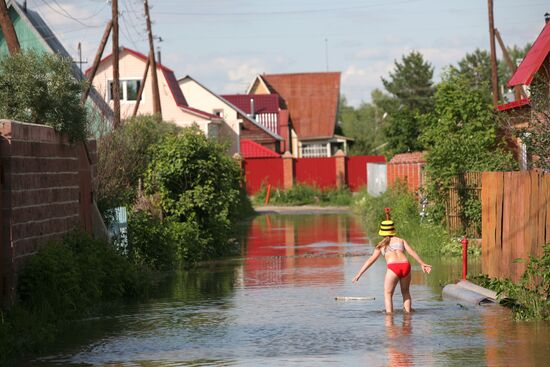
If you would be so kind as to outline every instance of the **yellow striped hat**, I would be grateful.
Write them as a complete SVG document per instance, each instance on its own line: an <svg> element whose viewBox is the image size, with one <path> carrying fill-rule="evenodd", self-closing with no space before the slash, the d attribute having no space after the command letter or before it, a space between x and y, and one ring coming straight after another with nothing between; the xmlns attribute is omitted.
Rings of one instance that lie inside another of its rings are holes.
<svg viewBox="0 0 550 367"><path fill-rule="evenodd" d="M380 236L393 236L397 233L396 232L393 220L386 220L381 222L379 232L378 232Z"/></svg>

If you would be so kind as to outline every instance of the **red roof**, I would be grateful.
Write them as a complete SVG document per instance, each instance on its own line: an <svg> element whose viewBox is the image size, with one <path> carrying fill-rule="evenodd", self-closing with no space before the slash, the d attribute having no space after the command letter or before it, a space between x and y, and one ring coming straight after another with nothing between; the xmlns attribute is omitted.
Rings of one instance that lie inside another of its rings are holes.
<svg viewBox="0 0 550 367"><path fill-rule="evenodd" d="M291 121L299 139L328 138L333 136L337 117L337 112L340 95L340 72L320 72L318 73L274 74L261 76L271 90L280 95L284 100L288 108Z"/></svg>
<svg viewBox="0 0 550 367"><path fill-rule="evenodd" d="M530 100L529 98L526 98L500 105L496 106L499 111L504 111L521 107L530 104Z"/></svg>
<svg viewBox="0 0 550 367"><path fill-rule="evenodd" d="M171 92L172 96L178 107L186 111L199 116L211 119L219 119L219 117L213 114L190 107L185 98L176 78L173 70L158 63L156 63L157 69L161 70ZM140 59L145 62L147 62L148 57L141 53L125 47L121 47L120 52L126 52ZM112 55L111 53L101 60L100 64L107 62L111 59ZM92 68L88 68L85 72L85 75L88 76Z"/></svg>
<svg viewBox="0 0 550 367"><path fill-rule="evenodd" d="M415 163L425 163L424 152L410 152L412 153L407 153L397 154L390 160L390 164L394 164Z"/></svg>
<svg viewBox="0 0 550 367"><path fill-rule="evenodd" d="M542 31L513 75L507 84L510 87L517 85L530 85L535 75L540 68L550 51L550 22L547 22Z"/></svg>
<svg viewBox="0 0 550 367"><path fill-rule="evenodd" d="M281 155L251 140L245 139L240 139L240 153L243 158L265 158L270 157L277 158Z"/></svg>
<svg viewBox="0 0 550 367"><path fill-rule="evenodd" d="M255 100L254 101L254 109L256 114L267 113L278 113L279 109L279 96L276 94L237 94L233 95L222 95L221 97L225 99L232 104L247 114L251 114L251 99Z"/></svg>

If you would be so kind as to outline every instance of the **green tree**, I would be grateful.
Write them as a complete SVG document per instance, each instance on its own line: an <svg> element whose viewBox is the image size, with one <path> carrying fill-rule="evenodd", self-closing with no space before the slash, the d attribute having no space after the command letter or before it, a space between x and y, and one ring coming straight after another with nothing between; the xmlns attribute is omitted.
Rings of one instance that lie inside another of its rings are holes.
<svg viewBox="0 0 550 367"><path fill-rule="evenodd" d="M486 100L485 91L486 85L482 85L478 88L472 88L469 79L451 74L445 76L438 86L434 99L434 107L433 111L422 116L424 128L420 138L427 150L427 163L426 170L429 176L428 193L437 204L435 211L441 218L446 198L446 189L450 183L451 178L469 171L510 170L515 169L515 163L510 152L505 149L505 142L499 133L495 114L492 107ZM473 208L479 206L472 203Z"/></svg>
<svg viewBox="0 0 550 367"><path fill-rule="evenodd" d="M383 96L382 92L376 89L372 93L372 103L363 102L357 109L352 106L347 105L345 97L342 97L340 105L340 115L339 119L344 135L354 139L350 149L350 154L355 155L361 155L376 154L375 149L383 143L384 138L382 125L384 118L384 111L376 104Z"/></svg>
<svg viewBox="0 0 550 367"><path fill-rule="evenodd" d="M424 147L418 139L422 129L420 115L431 110L433 104L432 99L434 92L432 77L434 69L429 62L425 61L421 53L415 51L403 56L401 61L395 61L394 71L389 73L389 79L382 78L383 85L392 98L383 99L381 107L388 113L388 120L385 125L384 133L387 139L387 153L391 155L403 152L420 150Z"/></svg>
<svg viewBox="0 0 550 367"><path fill-rule="evenodd" d="M519 137L526 146L529 157L529 168L540 168L550 173L550 101L548 89L548 82L536 76L530 87L531 95L531 107L532 111L530 120L527 128L514 128L515 136ZM509 126L513 125L513 121L508 121ZM511 120L510 116L506 116L507 120Z"/></svg>
<svg viewBox="0 0 550 367"><path fill-rule="evenodd" d="M136 201L139 182L144 176L152 157L151 147L158 143L167 135L175 135L180 129L175 124L161 121L158 116L148 115L142 115L125 121L121 127L100 138L98 142L97 189L98 203L103 212L114 207L131 205Z"/></svg>
<svg viewBox="0 0 550 367"><path fill-rule="evenodd" d="M54 54L40 53L29 51L0 59L0 117L26 122L49 125L59 132L67 133L71 141L83 140L86 136L86 109L80 105L80 97L83 85L72 76L72 61Z"/></svg>
<svg viewBox="0 0 550 367"><path fill-rule="evenodd" d="M161 143L155 146L151 163L148 168L145 181L147 193L158 193L161 208L165 216L165 224L172 226L173 236L180 246L182 260L197 260L218 256L226 252L231 229L232 219L236 217L242 205L241 172L236 162L226 155L224 146L206 138L204 134L196 127L187 128L177 135L165 137Z"/></svg>
<svg viewBox="0 0 550 367"><path fill-rule="evenodd" d="M459 60L456 66L450 65L450 72L456 76L464 77L471 88L480 88L483 86L484 97L487 101L491 101L491 83L492 77L490 56L489 52L478 48L471 53L467 53L461 60ZM512 72L504 59L499 59L497 69L498 73L499 85L506 85L507 81L511 78ZM515 45L508 48L508 52L513 63L515 64L525 56L531 45L528 44L522 48Z"/></svg>

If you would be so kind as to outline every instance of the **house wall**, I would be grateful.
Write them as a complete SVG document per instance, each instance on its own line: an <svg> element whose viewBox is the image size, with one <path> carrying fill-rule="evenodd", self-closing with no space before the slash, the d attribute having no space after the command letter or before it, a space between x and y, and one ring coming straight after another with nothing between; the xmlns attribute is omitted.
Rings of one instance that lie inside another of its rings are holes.
<svg viewBox="0 0 550 367"><path fill-rule="evenodd" d="M204 118L199 117L181 110L174 99L164 73L161 68L157 68L157 72L160 94L162 114L164 120L173 122L182 127L189 126L195 123L207 134L208 132L207 125L209 120ZM141 80L147 62L126 51L122 51L120 55L119 67L121 80L128 79L132 79ZM112 101L108 101L108 82L112 80L113 70L110 58L107 62L103 62L99 67L93 82L94 86L112 108L114 105ZM151 75L149 70L138 112L140 114L153 114L153 99ZM134 107L136 102L127 102L121 101L121 118L125 119L132 116Z"/></svg>
<svg viewBox="0 0 550 367"><path fill-rule="evenodd" d="M255 125L247 119L243 118L242 121L243 121L241 129L240 135L242 139L248 139L253 141L273 151L278 153L282 153L280 149L280 143L276 139L269 135L259 127Z"/></svg>
<svg viewBox="0 0 550 367"><path fill-rule="evenodd" d="M14 293L17 274L23 264L35 254L39 248L51 241L59 238L77 226L91 233L92 229L91 207L92 201L92 179L95 174L96 150L95 142L88 143L88 149L94 165L90 167L82 144L70 144L66 136L55 133L53 129L47 126L14 122L7 120L0 120L0 145L1 157L0 161L1 173L3 179L0 183L1 189L0 235L1 239L0 256L0 300L12 299Z"/></svg>
<svg viewBox="0 0 550 367"><path fill-rule="evenodd" d="M223 121L220 127L220 134L219 139L230 144L229 153L232 155L239 152L240 122L241 120L234 108L226 103L216 95L214 95L195 81L191 79L184 79L178 83L189 105L209 113L215 114L215 110L223 110Z"/></svg>

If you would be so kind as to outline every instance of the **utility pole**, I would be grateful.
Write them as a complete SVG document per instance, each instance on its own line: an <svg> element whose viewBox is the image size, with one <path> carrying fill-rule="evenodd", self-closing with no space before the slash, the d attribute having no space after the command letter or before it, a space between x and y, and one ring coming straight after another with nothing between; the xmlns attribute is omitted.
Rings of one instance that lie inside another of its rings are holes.
<svg viewBox="0 0 550 367"><path fill-rule="evenodd" d="M493 3L493 0L488 0L488 9L489 23L490 45L491 68L492 74L492 86L493 102L495 109L498 105L499 98L498 87L498 80L496 52L494 29Z"/></svg>
<svg viewBox="0 0 550 367"><path fill-rule="evenodd" d="M114 103L114 115L113 128L115 129L119 127L121 121L120 110L120 86L119 63L119 39L118 8L118 0L111 0L112 6L112 44L113 66L112 96Z"/></svg>
<svg viewBox="0 0 550 367"><path fill-rule="evenodd" d="M148 0L144 0L144 6L147 28L149 44L149 54L151 71L151 75L153 98L153 110L154 114L159 114L162 120L162 113L161 108L159 87L157 75L157 70L156 66L154 45L153 40L153 36L151 26L151 22L149 10Z"/></svg>
<svg viewBox="0 0 550 367"><path fill-rule="evenodd" d="M329 70L329 64L328 47L328 38L325 38L325 53L326 69L327 73Z"/></svg>
<svg viewBox="0 0 550 367"><path fill-rule="evenodd" d="M134 108L133 115L131 116L135 117L136 116L139 109L140 103L142 96L147 77L149 68L150 66L151 57L148 57L145 68L144 73L141 80L140 86L137 93L136 102Z"/></svg>
<svg viewBox="0 0 550 367"><path fill-rule="evenodd" d="M90 74L88 78L88 82L84 91L81 97L81 104L84 104L88 96L91 87L100 62L107 42L113 25L113 20L110 20L106 26L95 57Z"/></svg>
<svg viewBox="0 0 550 367"><path fill-rule="evenodd" d="M88 61L87 59L83 60L82 57L82 51L81 42L79 42L77 47L78 53L78 60L73 60L74 63L79 64L79 68L81 73L82 73L82 65L88 63Z"/></svg>
<svg viewBox="0 0 550 367"><path fill-rule="evenodd" d="M10 55L14 55L20 51L20 45L12 23L9 15L5 0L0 0L0 24L3 35L4 34Z"/></svg>

